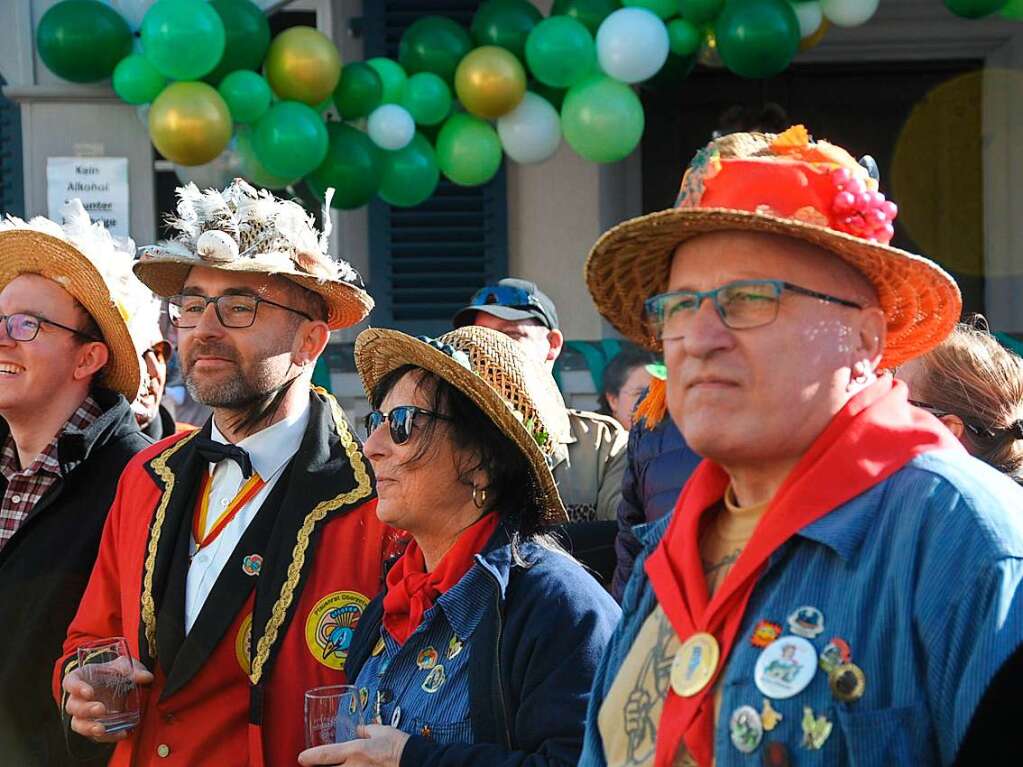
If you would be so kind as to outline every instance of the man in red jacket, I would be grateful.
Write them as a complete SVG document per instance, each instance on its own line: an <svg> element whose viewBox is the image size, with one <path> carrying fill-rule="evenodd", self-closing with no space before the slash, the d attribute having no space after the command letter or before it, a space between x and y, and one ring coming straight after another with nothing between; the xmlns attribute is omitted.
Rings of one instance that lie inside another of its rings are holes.
<svg viewBox="0 0 1023 767"><path fill-rule="evenodd" d="M327 235L318 235L302 208L235 181L226 191L201 193L192 185L179 190L177 239L144 249L135 274L157 294L168 297L171 321L178 327L183 374L192 397L213 408L213 417L197 432L175 435L140 453L125 470L103 534L98 561L54 672L54 690L69 718L71 749L88 749L88 741L117 743L111 765L282 765L294 763L303 746L303 694L308 688L345 682L343 667L353 627L379 588L389 534L375 516L375 493L369 467L334 398L309 386L314 363L326 346L330 330L356 324L373 306L351 267L326 256ZM98 720L106 711L77 668L76 648L88 640L124 635L136 660L135 679L142 692L140 723L131 730L109 734Z"/></svg>

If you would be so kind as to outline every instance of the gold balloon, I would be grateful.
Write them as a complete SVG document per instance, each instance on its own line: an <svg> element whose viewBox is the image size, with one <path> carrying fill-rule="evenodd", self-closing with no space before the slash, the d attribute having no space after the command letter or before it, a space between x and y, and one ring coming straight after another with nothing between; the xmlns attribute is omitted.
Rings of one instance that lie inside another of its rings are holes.
<svg viewBox="0 0 1023 767"><path fill-rule="evenodd" d="M331 96L340 79L341 63L337 48L331 40L322 33L311 27L300 26L287 29L279 34L270 45L265 62L266 78L279 99L299 101L315 107Z"/></svg>
<svg viewBox="0 0 1023 767"><path fill-rule="evenodd" d="M804 52L818 45L823 39L831 27L831 23L827 18L823 18L821 24L815 32L805 38L801 39L799 46L799 51Z"/></svg>
<svg viewBox="0 0 1023 767"><path fill-rule="evenodd" d="M176 82L166 87L152 103L148 118L149 131L153 143L163 156L172 162L186 166L202 165L214 159L225 149L231 138L233 125L228 107L216 89L203 82Z"/></svg>
<svg viewBox="0 0 1023 767"><path fill-rule="evenodd" d="M455 75L455 89L459 99L468 112L485 119L496 119L514 110L523 99L526 89L526 79L524 69L515 56L506 49L495 46L484 46L475 49L465 56L458 65Z"/></svg>

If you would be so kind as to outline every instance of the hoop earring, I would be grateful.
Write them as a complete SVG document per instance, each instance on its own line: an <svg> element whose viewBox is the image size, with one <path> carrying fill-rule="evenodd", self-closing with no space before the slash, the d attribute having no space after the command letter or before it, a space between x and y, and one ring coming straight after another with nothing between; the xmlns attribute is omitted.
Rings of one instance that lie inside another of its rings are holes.
<svg viewBox="0 0 1023 767"><path fill-rule="evenodd" d="M475 507L481 510L485 507L487 499L487 491L485 487L481 488L474 485L473 486L472 500Z"/></svg>

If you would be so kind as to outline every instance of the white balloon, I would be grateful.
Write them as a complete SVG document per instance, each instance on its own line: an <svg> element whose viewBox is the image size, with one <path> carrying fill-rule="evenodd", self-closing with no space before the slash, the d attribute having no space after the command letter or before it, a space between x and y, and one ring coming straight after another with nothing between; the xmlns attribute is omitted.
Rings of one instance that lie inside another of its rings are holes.
<svg viewBox="0 0 1023 767"><path fill-rule="evenodd" d="M415 133L415 123L409 112L404 108L395 104L385 104L375 109L369 116L367 126L367 132L373 142L382 149L394 151L404 148L412 141Z"/></svg>
<svg viewBox="0 0 1023 767"><path fill-rule="evenodd" d="M877 10L880 0L821 0L821 6L823 14L832 24L842 27L853 27L861 25L871 18Z"/></svg>
<svg viewBox="0 0 1023 767"><path fill-rule="evenodd" d="M790 3L796 15L799 25L801 39L809 37L818 31L823 21L823 15L821 7L821 3L814 0L803 2L794 2Z"/></svg>
<svg viewBox="0 0 1023 767"><path fill-rule="evenodd" d="M539 163L551 157L558 149L561 139L560 119L557 111L547 100L536 94L527 91L521 103L511 112L498 119L497 128L504 150L511 159L519 163Z"/></svg>
<svg viewBox="0 0 1023 767"><path fill-rule="evenodd" d="M660 18L650 11L640 8L624 8L613 12L601 23L596 36L596 47L599 64L603 71L613 78L626 83L636 83L648 79L657 73L665 63L669 52L669 40L667 28Z"/></svg>

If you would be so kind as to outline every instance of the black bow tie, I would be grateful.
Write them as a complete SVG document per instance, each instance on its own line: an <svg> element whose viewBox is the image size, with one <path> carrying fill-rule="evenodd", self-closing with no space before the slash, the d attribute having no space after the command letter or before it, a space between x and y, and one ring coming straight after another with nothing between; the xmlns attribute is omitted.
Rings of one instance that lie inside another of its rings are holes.
<svg viewBox="0 0 1023 767"><path fill-rule="evenodd" d="M196 451L209 462L215 464L226 459L234 460L242 471L244 478L248 479L252 475L253 471L251 460L247 451L235 445L217 442L207 437L201 435L196 437L194 443Z"/></svg>

